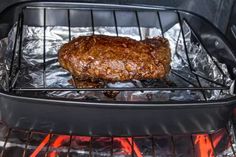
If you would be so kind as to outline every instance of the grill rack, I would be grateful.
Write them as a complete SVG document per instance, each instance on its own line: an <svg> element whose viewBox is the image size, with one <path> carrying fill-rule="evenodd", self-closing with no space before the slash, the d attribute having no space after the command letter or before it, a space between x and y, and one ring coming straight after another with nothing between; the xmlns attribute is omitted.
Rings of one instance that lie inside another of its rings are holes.
<svg viewBox="0 0 236 157"><path fill-rule="evenodd" d="M46 57L46 45L45 41L46 35L45 31L46 29L46 14L47 10L60 9L67 10L67 16L68 30L69 40L71 40L71 23L70 14L71 10L66 8L61 8L63 7L58 8L48 7L49 8L41 7L32 7L26 6L28 7L23 8L21 13L19 15L16 34L15 41L13 49L13 53L9 73L9 91L31 92L34 91L34 92L61 91L114 91L112 90L119 91L143 91L166 90L196 90L201 92L205 100L207 100L205 93L208 90L230 90L230 87L224 84L222 84L198 74L195 70L191 65L191 62L189 58L183 28L183 23L187 24L192 30L193 34L214 63L222 75L225 76L223 71L213 58L213 56L209 53L204 44L199 37L197 33L193 30L191 26L185 19L181 20L180 11L176 10L174 11L178 17L178 22L180 26L182 38L183 38L185 52L190 71L195 77L198 83L198 85L193 84L193 83L183 76L172 70L171 73L186 82L192 85L192 87L141 87L119 88L50 88L46 87ZM21 68L22 48L23 29L24 21L24 11L28 9L43 9L43 25L44 29L43 40L43 88L16 88L16 83L20 73ZM20 38L19 43L18 62L18 66L14 73L13 67L16 57L16 53L17 41L18 37ZM156 10L157 16L158 21L160 26L161 34L164 38L164 31L162 25L160 14L161 10ZM141 31L140 22L137 9L133 12L135 12L140 39L142 39L142 35ZM119 36L117 23L116 10L112 10L113 12L115 27L116 31L116 35ZM213 88L212 86L206 87L202 86L200 79L207 81L215 85ZM93 16L93 10L90 10L91 14L92 30L94 35L95 30Z"/></svg>
<svg viewBox="0 0 236 157"><path fill-rule="evenodd" d="M116 156L116 153L120 153L115 146L115 142L116 138L126 140L128 146L132 148L131 154L124 153L124 156L140 157L151 156L155 157L159 153L163 153L163 155L167 155L175 157L181 155L187 155L183 153L189 153L188 156L191 157L198 157L200 152L198 144L196 141L197 136L201 136L205 140L205 144L210 147L211 153L215 156L222 155L222 145L230 150L223 150L228 152L227 156L236 156L235 147L235 140L234 129L232 123L230 123L225 126L225 128L209 134L205 133L199 134L165 135L149 136L139 137L115 137L111 136L107 137L86 136L89 140L85 145L88 149L84 150L89 154L86 155L90 157L95 156L100 156L95 144L97 139L99 144L99 138L109 138L108 143L109 145L108 150L104 150L105 152L110 154L104 156ZM72 142L80 135L75 135L71 134L67 135L59 135L52 132L47 133L39 132L31 130L22 130L15 128L6 130L5 136L1 137L4 142L0 142L0 156L3 157L8 155L13 150L9 149L13 147L18 147L21 149L22 157L29 156L36 156L40 153L40 156L50 156L51 151L57 154L63 153L62 156L71 156L71 153L76 152L76 148L72 148ZM58 145L54 147L53 144L59 136L61 136L67 139L67 145L62 147ZM149 140L150 152L142 148L142 144L137 143L139 139L145 140ZM216 135L221 135L222 135L219 142L214 144L214 140L218 140ZM183 147L178 147L181 145L186 147L189 149L182 150ZM102 147L107 148L107 145L103 145ZM203 150L202 154L207 153L207 152ZM21 141L14 142L17 139ZM85 137L84 135L79 137Z"/></svg>

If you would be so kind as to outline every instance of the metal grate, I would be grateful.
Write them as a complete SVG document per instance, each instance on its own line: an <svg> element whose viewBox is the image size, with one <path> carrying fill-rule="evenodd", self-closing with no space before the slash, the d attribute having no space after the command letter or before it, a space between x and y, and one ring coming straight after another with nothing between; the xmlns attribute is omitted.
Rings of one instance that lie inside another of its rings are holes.
<svg viewBox="0 0 236 157"><path fill-rule="evenodd" d="M1 137L0 143L1 157L8 156L21 156L25 157L29 156L33 157L40 156L58 157L81 156L126 156L148 157L169 156L173 157L177 156L200 157L207 156L211 157L218 156L235 156L235 144L234 135L232 131L232 126L228 126L216 132L209 134L194 134L178 135L170 136L172 135L133 137L102 137L90 136L66 135L60 135L52 133L45 133L32 131L28 130L29 131L14 129L9 129L5 134L5 136Z"/></svg>
<svg viewBox="0 0 236 157"><path fill-rule="evenodd" d="M223 84L213 80L205 77L196 72L196 70L192 67L186 43L184 34L183 25L186 24L191 28L191 25L185 20L180 18L180 14L177 10L173 11L178 18L178 22L180 26L181 30L180 36L182 36L184 43L186 56L189 67L191 73L196 79L198 84L195 84L188 80L185 76L178 74L179 73L171 69L171 73L183 81L191 85L191 87L187 86L181 87L141 87L119 88L60 88L48 88L46 85L46 62L47 58L46 51L46 32L45 32L47 24L46 13L49 11L58 9L61 10L66 10L67 14L67 24L68 30L69 40L71 40L71 9L60 8L56 8L50 7L51 8L33 7L25 7L19 16L14 46L9 75L9 90L14 92L18 91L25 92L32 92L32 91L36 92L59 91L114 91L112 90L119 91L145 91L168 90L195 90L201 92L205 100L207 100L205 92L211 90L230 90L230 87L223 83ZM43 38L43 88L26 88L22 87L17 89L16 84L18 79L21 71L22 47L23 29L25 18L24 12L29 9L38 10L43 10L43 15L40 17L43 18L43 25L44 29ZM208 52L203 43L193 29L191 29L196 39L203 47L211 58L214 63L222 75L225 76L222 69L220 67L215 61L209 52ZM133 13L135 14L137 26L140 38L141 41L143 37L140 22L139 11L134 9ZM161 15L162 10L155 10L157 19L159 24L162 36L164 37L164 31L162 26ZM113 12L113 16L114 26L116 31L116 35L119 36L117 20L117 10L109 10ZM93 34L95 33L94 18L94 10L90 10L91 16L91 25ZM208 86L203 86L200 80L204 80L212 84ZM17 40L19 37L19 49L18 54L16 54ZM13 66L15 62L18 62L18 67L14 70ZM88 10L84 8L81 8L72 10L76 10L83 9ZM17 56L19 56L17 61L16 60Z"/></svg>

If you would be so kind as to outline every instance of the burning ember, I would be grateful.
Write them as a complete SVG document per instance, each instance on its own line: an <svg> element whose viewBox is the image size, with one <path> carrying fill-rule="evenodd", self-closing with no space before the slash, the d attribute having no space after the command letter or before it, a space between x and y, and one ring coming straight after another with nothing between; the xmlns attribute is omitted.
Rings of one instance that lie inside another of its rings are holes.
<svg viewBox="0 0 236 157"><path fill-rule="evenodd" d="M217 156L216 148L223 142L226 142L222 145L224 146L219 147L221 148L220 152L221 151L227 150L230 146L230 137L227 137L226 134L226 130L224 129L222 129L217 132L211 135L205 134L194 135L195 139L194 141L194 145L196 152L195 152L197 157L213 157Z"/></svg>
<svg viewBox="0 0 236 157"><path fill-rule="evenodd" d="M198 153L197 156L202 157L214 157L214 151L213 151L214 149L211 143L209 136L206 134L202 134L204 135L197 135L194 141L194 142L196 153Z"/></svg>
<svg viewBox="0 0 236 157"><path fill-rule="evenodd" d="M31 157L37 157L38 154L48 145L50 150L48 154L48 157L55 157L60 156L59 153L58 148L69 147L74 150L78 149L82 147L87 147L88 150L89 148L93 142L92 137L74 136L71 137L67 135L52 135L48 134L41 142L38 146L30 156ZM227 136L226 138L226 131L227 130L223 129L211 135L205 134L200 134L192 135L193 139L194 153L196 157L213 157L217 155L217 153L216 148L219 147L223 149L220 151L223 151L229 148L230 148L230 138ZM113 154L127 156L131 156L133 151L135 156L140 157L146 156L145 155L141 149L142 149L142 147L136 143L137 142L130 137L125 138L115 137L114 136L112 143L117 146L117 144L120 150L117 154L117 152L112 152ZM99 137L100 138L96 138L96 144L101 145L102 147L106 147L103 145L111 145L111 138ZM224 147L220 146L223 141ZM158 155L158 151L155 151L156 155ZM50 142L50 139L54 139L52 140ZM112 149L114 149L113 147L112 145ZM92 152L87 151L90 153ZM111 150L110 152L107 153L111 153Z"/></svg>
<svg viewBox="0 0 236 157"><path fill-rule="evenodd" d="M114 138L114 144L115 142L119 143L122 150L125 154L130 155L132 154L132 150L136 155L138 157L143 157L143 156L138 147L132 139L133 138ZM66 135L62 135L58 136L50 146L54 149L58 148L70 142L70 136ZM31 155L30 157L36 157L41 150L48 144L50 138L50 134L48 134L43 140L41 143L35 150ZM72 141L76 141L75 143L71 143L71 147L77 147L79 146L75 146L79 143L86 142L90 143L91 139L91 137L73 136L71 140ZM55 151L51 151L48 156L51 157L57 157L57 152ZM132 144L133 146L133 150L132 149Z"/></svg>

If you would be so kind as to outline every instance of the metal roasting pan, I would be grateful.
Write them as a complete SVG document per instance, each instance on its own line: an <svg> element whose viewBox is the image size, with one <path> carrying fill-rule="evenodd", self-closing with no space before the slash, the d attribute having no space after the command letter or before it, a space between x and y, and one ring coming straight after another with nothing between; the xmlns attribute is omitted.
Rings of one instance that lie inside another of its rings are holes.
<svg viewBox="0 0 236 157"><path fill-rule="evenodd" d="M223 128L231 116L233 107L236 102L236 97L233 96L229 98L220 100L192 101L177 102L173 101L163 102L107 102L81 101L53 98L48 98L32 96L23 96L13 90L5 91L0 91L0 102L1 118L6 124L12 128L17 128L30 129L40 131L52 131L58 133L74 133L82 135L90 135L95 136L99 135L126 136L170 134L211 132L220 128ZM188 12L171 8L153 6L121 5L88 3L42 2L26 2L15 4L4 10L0 15L0 38L6 37L9 31L22 14L22 10L29 8L39 8L51 10L63 9L67 10L84 8L89 9L140 10L151 10L175 12L179 17L180 23L185 19L196 33L208 52L222 62L226 64L232 79L234 80L236 75L236 59L232 49L221 32L207 20L193 13ZM43 17L40 12L36 12L36 16L31 16L34 12L26 12L30 15L24 15L24 17L30 17L27 20L36 25L43 25L43 20L38 17ZM56 18L53 14L49 20L56 25L61 20L67 16ZM215 46L216 40L220 46Z"/></svg>

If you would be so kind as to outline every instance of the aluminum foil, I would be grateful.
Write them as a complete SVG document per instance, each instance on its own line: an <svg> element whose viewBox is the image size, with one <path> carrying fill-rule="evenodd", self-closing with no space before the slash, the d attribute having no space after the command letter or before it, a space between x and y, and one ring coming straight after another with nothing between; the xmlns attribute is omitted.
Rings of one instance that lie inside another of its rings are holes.
<svg viewBox="0 0 236 157"><path fill-rule="evenodd" d="M172 57L170 72L165 80L147 80L145 81L133 80L129 82L120 82L107 84L107 87L191 87L195 86L200 87L218 87L220 86L201 78L197 78L196 75L191 72L190 66L200 75L206 78L210 79L227 86L233 86L234 82L230 77L226 65L218 62L216 58L211 58L200 44L192 41L192 37L193 35L189 27L185 23L184 27L185 45L182 34L180 30L180 26L178 23L174 25L164 33L164 37L168 39L170 44ZM44 41L44 27L35 27L24 25L23 30L20 73L16 77L16 84L15 88L75 88L67 81L71 79L70 73L61 67L58 62L58 49L65 43L69 41L69 32L68 27L59 26L51 27L46 27L45 32L45 44ZM172 100L176 101L199 100L215 100L229 97L234 94L228 90L210 90L202 92L203 91L183 90L157 90L155 91L122 91L114 98L110 98L104 95L104 92L100 91L61 91L39 92L31 92L30 95L52 97L76 99L80 100L115 101L167 101ZM9 71L12 59L16 30L16 24L10 32L8 38L1 40L0 49L6 57L3 61L2 69ZM126 36L140 41L140 35L137 27L118 27L118 32L119 36ZM71 27L71 37L73 38L85 35L92 35L92 27ZM157 28L141 28L141 35L142 39L161 36L161 31ZM116 36L116 31L115 27L95 27L94 33L97 34ZM17 44L13 71L18 67L19 53L19 44ZM1 84L4 89L7 90L9 72L5 77L7 79L1 79ZM188 51L187 51L191 65L189 65L186 55L185 44ZM221 73L215 63L222 69L224 74ZM28 94L24 92L20 92L21 95ZM45 52L45 65L44 62L44 50ZM6 40L8 41L6 45Z"/></svg>

